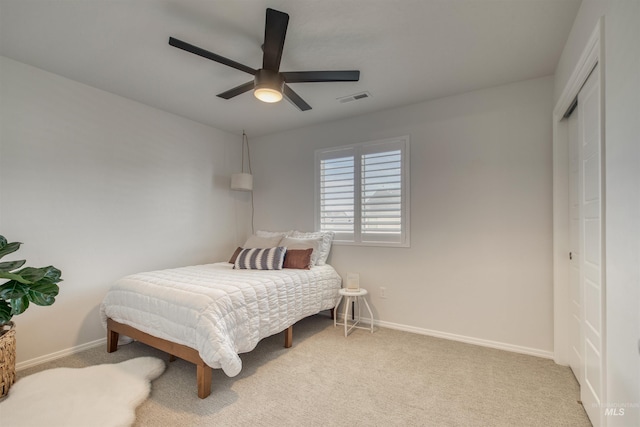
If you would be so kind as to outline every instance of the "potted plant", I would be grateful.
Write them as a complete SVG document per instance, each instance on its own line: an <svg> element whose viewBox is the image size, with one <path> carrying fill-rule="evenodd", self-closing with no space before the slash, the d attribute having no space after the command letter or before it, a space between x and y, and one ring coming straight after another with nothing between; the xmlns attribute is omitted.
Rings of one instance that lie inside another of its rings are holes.
<svg viewBox="0 0 640 427"><path fill-rule="evenodd" d="M52 266L36 268L32 267L23 267L25 260L0 262L0 280L5 279L4 283L0 284L0 398L6 396L15 379L15 331L12 316L23 313L32 302L37 305L46 306L53 304L59 291L57 283L61 281L61 271ZM5 237L0 234L0 259L6 255L17 251L22 243L16 242L8 243Z"/></svg>

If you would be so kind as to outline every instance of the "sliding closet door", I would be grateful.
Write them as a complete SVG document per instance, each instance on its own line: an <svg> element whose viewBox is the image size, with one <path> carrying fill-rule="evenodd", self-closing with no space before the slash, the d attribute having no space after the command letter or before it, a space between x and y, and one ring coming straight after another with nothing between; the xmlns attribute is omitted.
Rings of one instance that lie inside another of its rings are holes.
<svg viewBox="0 0 640 427"><path fill-rule="evenodd" d="M582 321L584 374L581 386L581 399L589 417L594 426L603 426L603 410L605 381L604 374L604 334L605 330L604 319L605 308L604 303L604 290L603 239L604 235L603 228L604 221L603 214L603 167L600 84L599 69L597 65L578 95L579 174L579 217L580 285L582 292L582 303L583 323Z"/></svg>
<svg viewBox="0 0 640 427"><path fill-rule="evenodd" d="M583 383L584 368L583 355L584 338L582 333L583 315L583 299L580 275L581 260L580 241L580 207L579 184L579 132L578 115L575 111L567 120L569 139L569 248L569 325L570 346L569 364L578 382Z"/></svg>

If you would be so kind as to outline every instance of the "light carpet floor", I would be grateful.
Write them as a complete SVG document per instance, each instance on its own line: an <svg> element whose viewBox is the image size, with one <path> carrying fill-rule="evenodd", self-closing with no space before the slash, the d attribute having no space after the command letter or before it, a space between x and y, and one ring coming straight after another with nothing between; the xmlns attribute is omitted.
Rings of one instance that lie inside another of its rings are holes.
<svg viewBox="0 0 640 427"><path fill-rule="evenodd" d="M244 370L237 376L229 379L221 370L214 370L211 396L203 400L196 397L195 366L181 360L170 363L165 373L153 382L151 397L137 408L135 426L568 426L576 427L591 425L580 403L578 385L569 368L557 365L551 360L383 328L372 334L364 330L356 330L347 339L326 315L319 315L305 319L294 326L294 346L289 349L283 348L283 334L264 339L252 352L241 355ZM99 347L18 372L19 377L54 367L81 367L104 363L114 363L140 356L166 357L163 353L136 342L119 348L117 352L108 355L105 347Z"/></svg>

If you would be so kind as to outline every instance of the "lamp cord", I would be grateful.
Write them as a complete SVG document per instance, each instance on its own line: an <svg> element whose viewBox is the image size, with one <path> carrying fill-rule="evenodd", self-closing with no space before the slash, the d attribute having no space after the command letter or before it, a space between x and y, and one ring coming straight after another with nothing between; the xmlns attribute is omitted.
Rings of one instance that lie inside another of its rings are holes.
<svg viewBox="0 0 640 427"><path fill-rule="evenodd" d="M244 173L244 148L246 135L244 129L243 131L242 137L241 152L241 173Z"/></svg>
<svg viewBox="0 0 640 427"><path fill-rule="evenodd" d="M251 191L251 220L252 234L255 234L254 221L254 200L253 191Z"/></svg>
<svg viewBox="0 0 640 427"><path fill-rule="evenodd" d="M247 148L248 169L250 174L252 175L252 170L251 166L250 153L248 137L243 129L242 150L242 161L241 170L244 174L244 149L245 143ZM252 234L255 234L254 221L255 212L254 207L254 198L253 191L251 191L251 222Z"/></svg>
<svg viewBox="0 0 640 427"><path fill-rule="evenodd" d="M243 144L246 143L247 150L248 168L250 174L252 174L251 162L250 155L250 149L248 137L244 131L243 129ZM243 152L243 160L244 158L244 150Z"/></svg>

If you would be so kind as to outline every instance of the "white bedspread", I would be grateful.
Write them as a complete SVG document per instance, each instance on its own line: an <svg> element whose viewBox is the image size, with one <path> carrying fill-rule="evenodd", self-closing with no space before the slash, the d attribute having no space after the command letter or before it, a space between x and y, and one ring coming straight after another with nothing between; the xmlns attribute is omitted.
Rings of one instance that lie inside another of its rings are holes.
<svg viewBox="0 0 640 427"><path fill-rule="evenodd" d="M103 323L109 318L155 336L196 349L205 363L214 368L222 368L227 375L234 376L241 372L242 362L238 355L253 350L261 339L282 331L300 319L334 307L339 297L338 290L341 285L341 278L330 265L316 266L309 270L287 269L274 271L258 270L235 270L226 262L141 273L128 276L117 281L104 298L100 310Z"/></svg>

